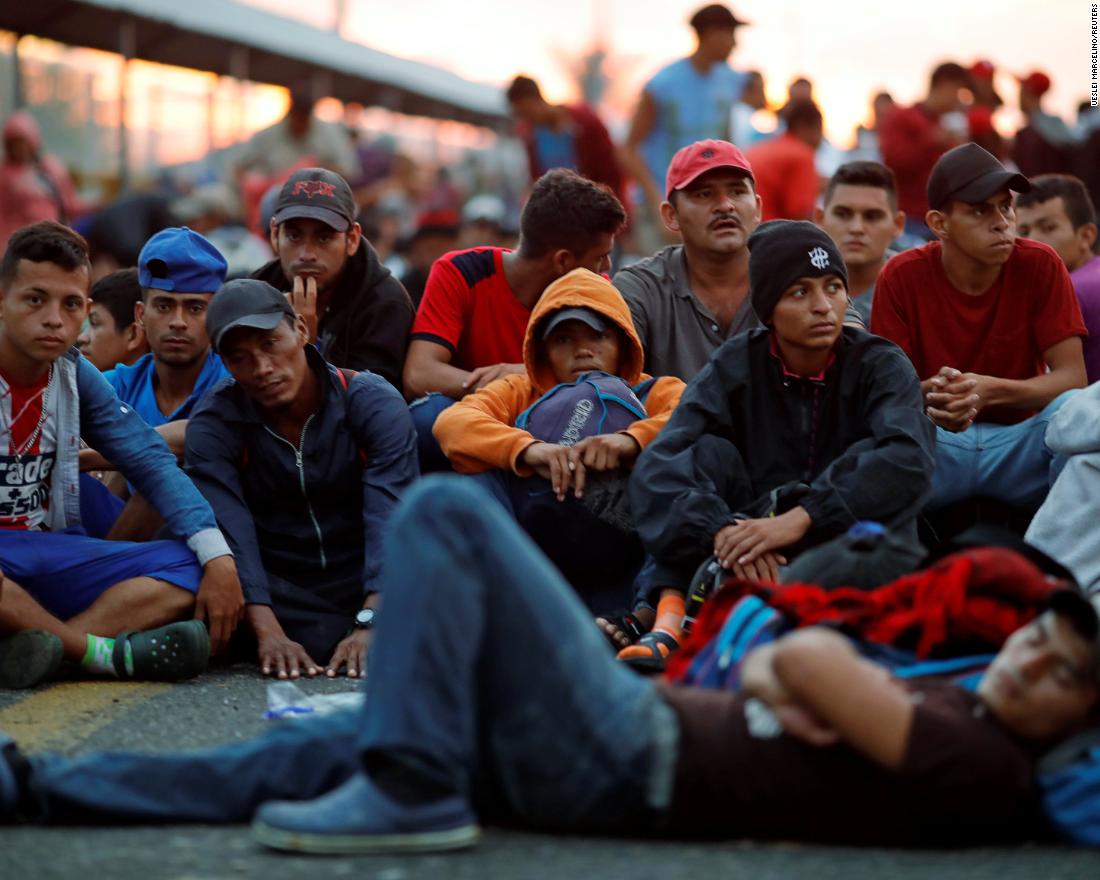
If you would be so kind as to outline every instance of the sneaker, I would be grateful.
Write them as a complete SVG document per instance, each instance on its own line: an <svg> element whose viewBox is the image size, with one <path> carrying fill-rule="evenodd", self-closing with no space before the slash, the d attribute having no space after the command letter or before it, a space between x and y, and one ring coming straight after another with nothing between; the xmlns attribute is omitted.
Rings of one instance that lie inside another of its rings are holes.
<svg viewBox="0 0 1100 880"><path fill-rule="evenodd" d="M41 630L24 630L10 635L0 636L0 688L21 689L33 687L53 677L60 666L63 656L63 646L60 637Z"/></svg>
<svg viewBox="0 0 1100 880"><path fill-rule="evenodd" d="M366 775L359 773L325 796L309 801L273 801L260 806L252 825L253 836L259 843L274 849L306 853L350 855L447 851L470 847L479 840L480 830L465 798L453 796L422 804L408 805L395 801L375 786Z"/></svg>

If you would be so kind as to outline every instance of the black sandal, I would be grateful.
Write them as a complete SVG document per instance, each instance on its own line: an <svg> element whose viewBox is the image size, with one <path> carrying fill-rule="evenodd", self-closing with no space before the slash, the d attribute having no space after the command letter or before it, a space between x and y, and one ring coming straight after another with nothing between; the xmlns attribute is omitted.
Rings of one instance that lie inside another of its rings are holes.
<svg viewBox="0 0 1100 880"><path fill-rule="evenodd" d="M205 624L197 620L188 620L145 631L127 631L117 635L112 659L118 676L122 679L176 682L196 677L206 670L210 654L210 640ZM125 662L125 646L128 642L131 648L133 671L128 672Z"/></svg>
<svg viewBox="0 0 1100 880"><path fill-rule="evenodd" d="M658 629L645 634L635 643L635 647L643 647L649 650L649 654L636 656L620 657L620 661L637 671L644 674L655 674L664 673L666 666L667 656L679 649L679 641L669 633ZM667 653L662 653L660 646L667 648Z"/></svg>
<svg viewBox="0 0 1100 880"><path fill-rule="evenodd" d="M598 619L606 622L617 628L619 632L627 638L627 645L634 645L647 631L643 625L633 613L622 608L611 613L598 615ZM626 646L618 641L601 626L601 630L616 652Z"/></svg>

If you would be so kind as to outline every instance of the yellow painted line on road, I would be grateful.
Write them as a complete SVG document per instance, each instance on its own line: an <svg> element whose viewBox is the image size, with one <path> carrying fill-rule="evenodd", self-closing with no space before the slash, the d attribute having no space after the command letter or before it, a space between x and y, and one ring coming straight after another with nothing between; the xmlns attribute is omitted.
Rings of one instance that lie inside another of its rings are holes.
<svg viewBox="0 0 1100 880"><path fill-rule="evenodd" d="M42 692L33 694L0 710L0 729L11 735L20 746L28 751L67 749L116 720L126 711L166 690L168 684L105 681L58 682Z"/></svg>

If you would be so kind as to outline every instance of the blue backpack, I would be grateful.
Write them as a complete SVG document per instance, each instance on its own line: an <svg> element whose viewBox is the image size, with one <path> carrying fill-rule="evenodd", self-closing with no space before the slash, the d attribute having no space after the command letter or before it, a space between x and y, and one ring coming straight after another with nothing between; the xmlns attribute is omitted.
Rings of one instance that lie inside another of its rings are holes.
<svg viewBox="0 0 1100 880"><path fill-rule="evenodd" d="M598 371L582 374L575 382L558 384L546 392L516 418L515 427L526 430L536 439L565 446L573 446L587 437L622 431L638 420L647 418L644 401L655 380L651 378L633 388L622 378Z"/></svg>
<svg viewBox="0 0 1100 880"><path fill-rule="evenodd" d="M1059 836L1072 843L1096 846L1100 845L1100 728L1093 728L1073 737L1051 751L1039 762L1037 775L1042 797L1043 812Z"/></svg>

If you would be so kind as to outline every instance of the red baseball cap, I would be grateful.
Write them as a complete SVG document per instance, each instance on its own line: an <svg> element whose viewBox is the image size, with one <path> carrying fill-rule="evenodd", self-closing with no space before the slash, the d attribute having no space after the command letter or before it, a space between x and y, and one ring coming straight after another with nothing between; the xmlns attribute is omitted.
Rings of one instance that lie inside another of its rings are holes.
<svg viewBox="0 0 1100 880"><path fill-rule="evenodd" d="M1017 77L1019 84L1036 96L1041 96L1051 88L1051 80L1047 75L1039 71L1034 71L1024 77Z"/></svg>
<svg viewBox="0 0 1100 880"><path fill-rule="evenodd" d="M686 187L703 174L709 171L720 168L731 168L742 172L753 180L752 167L741 151L733 144L727 141L711 139L696 142L680 149L671 160L666 177L666 199L676 190Z"/></svg>
<svg viewBox="0 0 1100 880"><path fill-rule="evenodd" d="M980 59L973 64L970 69L971 76L977 79L983 79L992 80L994 75L995 69L993 63L986 59Z"/></svg>

